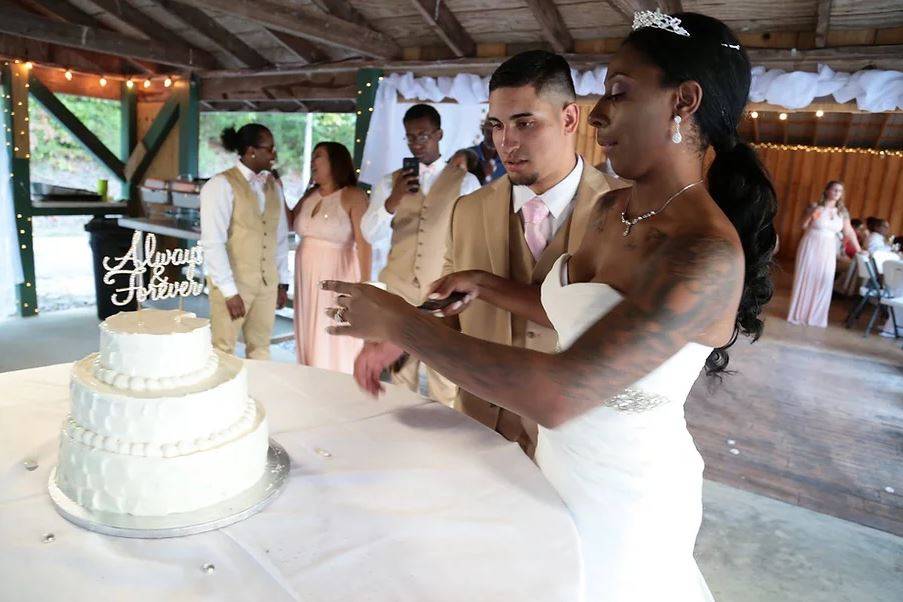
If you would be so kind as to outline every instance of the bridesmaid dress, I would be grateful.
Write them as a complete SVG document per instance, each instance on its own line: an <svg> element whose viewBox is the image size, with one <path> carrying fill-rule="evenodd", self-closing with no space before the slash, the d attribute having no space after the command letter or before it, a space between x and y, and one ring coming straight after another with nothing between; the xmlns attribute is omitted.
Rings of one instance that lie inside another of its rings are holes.
<svg viewBox="0 0 903 602"><path fill-rule="evenodd" d="M359 339L329 335L325 328L334 322L325 313L327 308L334 305L334 294L321 289L319 284L321 280L361 281L361 276L350 217L341 204L341 189L323 197L316 190L303 201L294 223L294 231L302 237L295 256L295 332L298 363L352 374L354 361L363 344Z"/></svg>
<svg viewBox="0 0 903 602"><path fill-rule="evenodd" d="M826 328L834 281L839 234L843 226L843 218L835 208L817 208L818 215L813 218L800 243L796 259L792 296L787 320L791 323Z"/></svg>

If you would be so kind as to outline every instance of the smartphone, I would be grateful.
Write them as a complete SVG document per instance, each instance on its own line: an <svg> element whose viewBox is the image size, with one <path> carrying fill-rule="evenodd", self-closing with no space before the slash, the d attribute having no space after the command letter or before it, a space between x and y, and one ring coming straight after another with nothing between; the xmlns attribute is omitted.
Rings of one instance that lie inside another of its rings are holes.
<svg viewBox="0 0 903 602"><path fill-rule="evenodd" d="M456 302L463 301L466 296L466 293L460 292L454 292L444 299L428 300L416 308L424 311L431 312L444 309Z"/></svg>
<svg viewBox="0 0 903 602"><path fill-rule="evenodd" d="M407 157L403 159L402 170L406 172L410 172L414 175L419 177L419 160L415 157ZM413 188L409 188L409 192L414 193L419 190L419 185Z"/></svg>

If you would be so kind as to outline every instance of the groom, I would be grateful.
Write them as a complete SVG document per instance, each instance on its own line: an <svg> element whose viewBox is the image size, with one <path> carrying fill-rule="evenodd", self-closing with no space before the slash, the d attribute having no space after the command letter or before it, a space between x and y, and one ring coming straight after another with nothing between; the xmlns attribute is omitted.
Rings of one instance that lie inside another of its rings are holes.
<svg viewBox="0 0 903 602"><path fill-rule="evenodd" d="M624 184L609 178L585 162L575 151L579 111L569 65L563 57L544 51L526 51L507 60L491 75L489 107L486 123L508 174L457 201L452 213L443 274L467 270L483 270L521 284L540 285L559 255L576 252L583 237L592 207L603 194ZM494 342L552 353L557 345L556 331L476 299L463 312L446 320L465 334ZM520 416L459 389L455 407L523 447L531 455L535 440L535 424L524 424ZM355 364L355 376L360 382L369 378L402 354L400 349L386 342L369 346Z"/></svg>

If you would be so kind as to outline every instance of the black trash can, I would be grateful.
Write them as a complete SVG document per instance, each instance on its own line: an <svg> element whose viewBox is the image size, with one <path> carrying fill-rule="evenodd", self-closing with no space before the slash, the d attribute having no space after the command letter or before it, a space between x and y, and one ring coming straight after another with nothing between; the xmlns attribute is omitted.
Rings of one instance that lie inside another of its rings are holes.
<svg viewBox="0 0 903 602"><path fill-rule="evenodd" d="M97 312L98 318L102 320L121 311L134 311L138 309L137 299L133 299L129 304L120 306L113 303L112 298L117 288L127 288L129 284L129 274L123 274L115 275L111 284L104 283L103 279L105 272L103 261L104 257L110 257L112 262L114 258L124 256L130 248L134 231L119 226L116 218L98 217L93 218L85 225L85 229L90 235L90 244L92 249Z"/></svg>

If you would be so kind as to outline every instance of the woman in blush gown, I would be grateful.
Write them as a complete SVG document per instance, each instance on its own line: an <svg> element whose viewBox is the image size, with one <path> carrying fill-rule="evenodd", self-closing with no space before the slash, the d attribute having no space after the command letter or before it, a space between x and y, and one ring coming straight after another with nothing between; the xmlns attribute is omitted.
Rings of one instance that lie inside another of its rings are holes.
<svg viewBox="0 0 903 602"><path fill-rule="evenodd" d="M851 225L849 216L843 204L844 187L842 182L832 181L827 185L819 202L807 208L802 227L805 231L797 252L791 301L787 319L791 323L826 328L834 282L841 231L854 253L861 251L856 234Z"/></svg>
<svg viewBox="0 0 903 602"><path fill-rule="evenodd" d="M365 193L356 186L357 182L352 160L348 150L338 142L321 142L314 147L311 166L312 187L292 210L294 230L302 238L295 256L295 332L298 363L352 374L355 358L363 344L353 339L332 337L324 331L331 321L325 313L332 297L322 291L319 284L323 280L338 279L356 282L369 279L372 248L363 237L360 228L361 219L368 206Z"/></svg>
<svg viewBox="0 0 903 602"><path fill-rule="evenodd" d="M777 205L773 187L754 150L739 140L737 130L750 90L750 63L736 36L720 21L691 12L669 17L645 11L608 66L605 90L589 119L617 174L635 183L600 197L578 252L560 257L539 291L486 272L452 272L432 286L439 299L455 291L468 295L445 315L465 311L475 299L556 327L562 352L552 354L495 344L464 335L435 317L416 311L401 299L373 287L335 282L323 286L337 293L333 333L391 343L432 366L466 390L539 424L536 462L570 510L580 535L584 580L582 600L617 602L703 602L713 599L692 557L702 513L702 462L686 426L683 408L688 392L702 370L713 376L727 368L729 347L741 333L756 339L764 328L759 314L772 295L771 260L776 241L773 220ZM495 118L493 140L502 160L520 159L525 137L542 136L545 128L562 126L561 95L531 105L531 128L522 128L496 111L497 96L490 81L489 116ZM376 372L355 375L363 389L377 394L381 386ZM716 154L703 183L703 156L711 145Z"/></svg>

